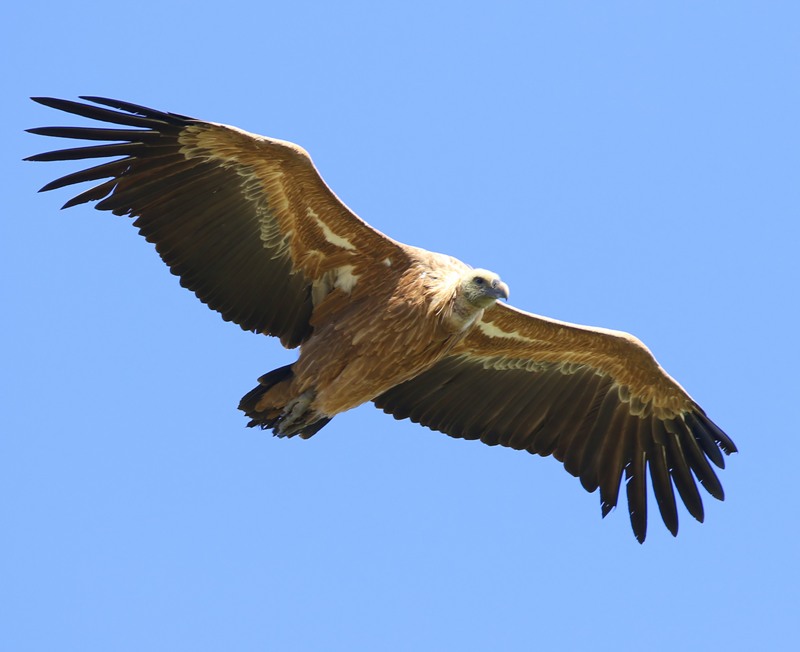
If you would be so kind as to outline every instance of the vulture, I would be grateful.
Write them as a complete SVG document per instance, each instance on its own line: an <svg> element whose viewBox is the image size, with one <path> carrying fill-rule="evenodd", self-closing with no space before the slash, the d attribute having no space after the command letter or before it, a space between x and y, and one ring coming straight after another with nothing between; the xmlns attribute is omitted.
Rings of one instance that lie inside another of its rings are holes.
<svg viewBox="0 0 800 652"><path fill-rule="evenodd" d="M673 536L679 531L675 489L691 515L702 523L705 514L697 482L714 497L723 501L723 490L711 464L724 469L724 455L737 451L733 442L659 364L642 342L627 333L572 324L532 314L506 304L510 290L495 272L471 267L454 258L397 242L360 219L327 187L306 151L293 143L249 133L237 128L101 97L83 96L80 102L43 97L31 98L43 105L112 126L33 128L30 133L99 143L34 155L25 160L48 161L107 159L46 184L42 192L90 181L93 185L65 203L65 208L96 200L95 208L128 217L187 289L223 317L244 329L277 337L286 348L301 348L296 362L264 374L238 405L252 425L271 430L278 437L312 437L336 415L370 401L397 419L407 419L451 436L555 457L590 493L598 489L604 518L617 504L623 477L631 525L638 542L646 538L648 474L661 517Z"/></svg>

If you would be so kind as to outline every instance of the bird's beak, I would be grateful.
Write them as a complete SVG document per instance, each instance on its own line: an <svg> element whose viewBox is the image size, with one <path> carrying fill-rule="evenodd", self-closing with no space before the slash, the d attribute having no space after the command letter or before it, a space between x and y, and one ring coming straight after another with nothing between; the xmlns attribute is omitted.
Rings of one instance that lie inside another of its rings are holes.
<svg viewBox="0 0 800 652"><path fill-rule="evenodd" d="M507 284L503 282L498 280L492 284L492 292L494 296L498 299L502 298L507 300L509 297L509 288Z"/></svg>

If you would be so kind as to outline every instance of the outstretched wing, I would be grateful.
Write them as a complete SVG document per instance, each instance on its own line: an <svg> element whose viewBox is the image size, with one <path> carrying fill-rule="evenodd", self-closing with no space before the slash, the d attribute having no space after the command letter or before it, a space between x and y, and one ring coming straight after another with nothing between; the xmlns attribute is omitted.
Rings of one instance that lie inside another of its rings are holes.
<svg viewBox="0 0 800 652"><path fill-rule="evenodd" d="M95 97L81 97L103 107L53 98L33 98L41 104L85 117L131 128L47 127L28 130L39 135L111 142L39 154L26 159L37 161L72 160L121 157L63 177L44 186L43 191L89 181L105 180L68 201L63 208L98 200L97 208L135 217L134 225L155 248L174 274L205 303L244 329L278 336L286 347L298 346L311 332L309 321L314 305L339 286L349 292L355 279L371 272L387 273L386 260L396 260L405 255L404 247L370 227L349 210L325 184L305 151L294 144L251 134L233 127L201 121L124 102Z"/></svg>
<svg viewBox="0 0 800 652"><path fill-rule="evenodd" d="M591 493L599 487L603 517L616 506L623 472L626 479L630 520L637 539L644 542L646 531L646 470L647 466L662 518L673 536L679 531L673 484L692 516L703 522L703 506L695 478L717 499L724 499L723 489L708 460L724 469L723 453L736 452L736 446L705 414L686 392L660 367L646 347L634 337L621 332L589 328L547 319L500 304L489 310L459 348L428 371L392 389L375 399L375 405L398 418L407 418L449 435L556 457Z"/></svg>

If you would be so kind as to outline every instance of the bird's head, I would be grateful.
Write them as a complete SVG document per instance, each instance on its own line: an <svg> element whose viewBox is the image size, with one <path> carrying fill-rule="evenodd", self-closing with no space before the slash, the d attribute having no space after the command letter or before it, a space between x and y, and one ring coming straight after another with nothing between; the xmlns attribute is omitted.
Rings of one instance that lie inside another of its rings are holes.
<svg viewBox="0 0 800 652"><path fill-rule="evenodd" d="M463 296L469 303L478 308L485 309L491 307L499 298L508 299L509 289L496 273L483 269L471 269L462 276L460 289Z"/></svg>

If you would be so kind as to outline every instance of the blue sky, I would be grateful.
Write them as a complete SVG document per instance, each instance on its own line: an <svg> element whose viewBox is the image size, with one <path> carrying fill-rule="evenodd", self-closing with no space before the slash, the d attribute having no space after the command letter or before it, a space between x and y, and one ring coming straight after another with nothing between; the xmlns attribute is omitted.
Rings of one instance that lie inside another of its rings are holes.
<svg viewBox="0 0 800 652"><path fill-rule="evenodd" d="M0 47L3 51L4 203L0 260L4 309L0 390L0 648L10 650L269 650L790 649L795 643L798 606L797 376L800 59L797 3L489 3L229 2L215 6L143 1L136 4L28 2L4 9ZM34 191L75 165L21 163L22 157L57 146L22 129L76 121L29 102L31 94L74 98L82 93L115 97L295 141L309 150L327 182L364 219L395 238L495 270L511 285L513 305L560 319L625 330L639 336L742 450L720 475L728 499L719 504L708 496L704 526L680 510L681 532L674 540L652 512L646 545L636 544L624 508L601 520L599 502L555 461L457 440L391 418L368 405L338 417L311 441L281 440L245 427L236 403L262 373L295 359L279 342L239 331L188 294L126 221L85 207L58 212L68 193Z"/></svg>

